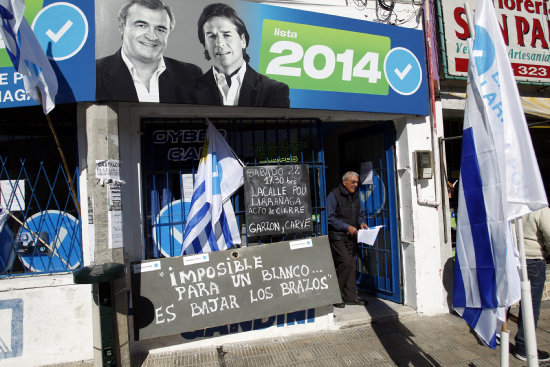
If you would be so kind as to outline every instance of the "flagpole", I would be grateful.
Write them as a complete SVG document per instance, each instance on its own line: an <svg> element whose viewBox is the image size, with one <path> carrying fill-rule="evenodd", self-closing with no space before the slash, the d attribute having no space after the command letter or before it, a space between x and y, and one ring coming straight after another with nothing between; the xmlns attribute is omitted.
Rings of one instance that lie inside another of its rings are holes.
<svg viewBox="0 0 550 367"><path fill-rule="evenodd" d="M504 314L505 320L501 327L500 338L500 367L509 367L509 331L507 325L507 314L505 310ZM471 10L468 4L464 2L464 5L470 34L470 38L475 39L475 33L474 22Z"/></svg>
<svg viewBox="0 0 550 367"><path fill-rule="evenodd" d="M520 255L520 263L521 295L521 304L522 318L526 351L527 362L529 367L534 367L538 366L538 357L536 336L533 311L531 289L530 282L528 278L523 231L522 217L515 219L517 232L518 248Z"/></svg>

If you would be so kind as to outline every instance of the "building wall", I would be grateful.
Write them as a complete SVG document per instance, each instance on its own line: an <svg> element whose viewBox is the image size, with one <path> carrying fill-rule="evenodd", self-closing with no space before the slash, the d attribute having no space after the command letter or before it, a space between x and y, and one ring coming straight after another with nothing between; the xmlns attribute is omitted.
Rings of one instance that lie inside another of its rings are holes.
<svg viewBox="0 0 550 367"><path fill-rule="evenodd" d="M73 285L72 274L55 275L24 277L18 277L10 279L3 279L0 283L0 340L2 344L0 348L0 366L37 366L93 359L92 336L93 338L91 311L92 302L90 294L91 285Z"/></svg>
<svg viewBox="0 0 550 367"><path fill-rule="evenodd" d="M406 120L400 120L396 122L397 137L396 146L398 186L400 194L399 209L401 221L400 229L401 233L403 277L404 304L416 309L419 313L430 315L448 312L447 298L448 288L448 270L451 259L451 246L450 241L445 243L443 232L443 217L441 213L442 192L440 188L441 180L439 169L439 150L436 141L438 132L432 129L432 123L429 117L412 117ZM432 151L434 160L433 165L434 176L430 179L415 179L414 150L427 150Z"/></svg>

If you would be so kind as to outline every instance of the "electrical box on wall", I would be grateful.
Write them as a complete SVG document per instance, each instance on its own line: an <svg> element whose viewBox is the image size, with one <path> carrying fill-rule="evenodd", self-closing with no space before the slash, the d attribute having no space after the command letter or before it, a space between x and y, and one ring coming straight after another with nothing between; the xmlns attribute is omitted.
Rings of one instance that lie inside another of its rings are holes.
<svg viewBox="0 0 550 367"><path fill-rule="evenodd" d="M431 151L425 150L418 150L414 152L415 161L416 167L416 174L415 179L428 179L432 178L433 174L433 156Z"/></svg>

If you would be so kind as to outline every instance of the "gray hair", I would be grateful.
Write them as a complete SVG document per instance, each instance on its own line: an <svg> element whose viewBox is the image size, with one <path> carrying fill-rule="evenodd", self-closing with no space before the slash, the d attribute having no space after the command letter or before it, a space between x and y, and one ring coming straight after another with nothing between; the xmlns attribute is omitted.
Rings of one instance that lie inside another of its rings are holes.
<svg viewBox="0 0 550 367"><path fill-rule="evenodd" d="M162 10L166 11L169 17L170 21L170 32L174 29L176 21L173 12L171 8L161 0L127 0L120 8L117 16L118 26L120 31L123 30L126 23L129 8L135 4L153 10Z"/></svg>
<svg viewBox="0 0 550 367"><path fill-rule="evenodd" d="M344 181L348 180L353 177L359 177L359 174L353 171L349 171L345 173L344 174L342 177L342 181Z"/></svg>

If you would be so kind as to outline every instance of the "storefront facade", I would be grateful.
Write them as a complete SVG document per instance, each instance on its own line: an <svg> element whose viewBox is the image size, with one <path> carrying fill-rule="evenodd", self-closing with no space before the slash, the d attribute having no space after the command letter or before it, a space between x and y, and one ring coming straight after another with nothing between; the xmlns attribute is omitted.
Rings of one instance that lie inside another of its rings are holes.
<svg viewBox="0 0 550 367"><path fill-rule="evenodd" d="M328 7L331 15L318 12L320 3L302 5L299 9L266 7L262 4L244 2L243 7L270 13L275 20L288 22L296 15L308 20L306 25L354 33L354 37L388 38L398 60L412 56L408 65L387 63L390 48L379 52L379 77L373 76L376 84L383 79L382 92L373 90L366 94L352 89L346 92L330 91L337 83L328 81L318 84L316 78L295 86L289 76L279 79L290 86L291 108L213 106L166 103L141 103L122 100L102 100L78 99L66 120L75 119L74 131L66 130L74 139L64 145L65 150L73 149L71 165L76 166L74 181L78 189L80 212L75 208L66 185L63 194L51 189L68 204L55 209L75 217L81 230L70 244L70 248L79 249L76 262L52 268L52 260L41 272L24 265L20 252L14 253L12 262L23 267L22 271L6 266L1 282L0 301L10 313L13 326L9 328L10 354L0 360L0 365L15 363L35 365L101 358L101 331L98 301L102 297L96 285L74 284L71 270L79 267L118 262L126 267L125 275L114 281L113 303L116 307L117 331L114 342L123 362L133 353L166 351L334 328L331 306L309 309L147 340L134 340L131 294L131 264L143 260L178 256L181 252L181 237L190 203L193 179L197 169L206 130L206 119L213 123L246 166L301 164L309 170L313 230L286 236L257 237L247 223L242 187L231 199L245 246L327 234L325 197L346 170L358 171L364 179L360 192L370 226L384 225L375 247L361 245L358 257L358 288L364 292L409 306L426 315L448 312L447 298L451 251L440 208L445 199L439 167L441 163L437 140L444 132L433 123L442 117L430 114L427 74L423 42L422 24L414 20L400 27L382 26L362 20L365 14L376 16L376 9L363 9L342 5ZM95 34L108 33L113 12L119 5L95 3ZM266 39L262 35L262 42L252 43L249 49L254 67L266 72L262 57ZM332 45L311 50L312 67L319 72L325 69L312 61L320 55L329 59ZM24 224L37 211L51 210L50 201L42 205L35 200L34 209L20 210ZM103 44L95 41L96 59L108 55L117 38ZM51 305L51 314L37 316L36 303L51 303L53 298L65 306ZM4 164L1 179L5 181L17 180L19 170ZM209 68L199 52L188 52L190 61ZM410 71L419 73L415 82L400 84L390 74L403 81ZM15 142L6 152L11 157L26 155ZM397 4L394 13L408 16L422 10L419 6L412 12ZM22 199L27 205L35 189L29 176L29 187ZM50 235L49 244L60 238L60 226ZM372 74L374 66L366 61L362 68ZM59 339L48 338L51 329L59 332ZM53 159L53 153L40 153L45 161ZM244 12L242 16L251 32L257 26L249 24ZM182 15L184 4L173 7ZM178 19L178 29L187 23ZM17 223L9 222L16 232ZM40 316L40 323L31 322Z"/></svg>

